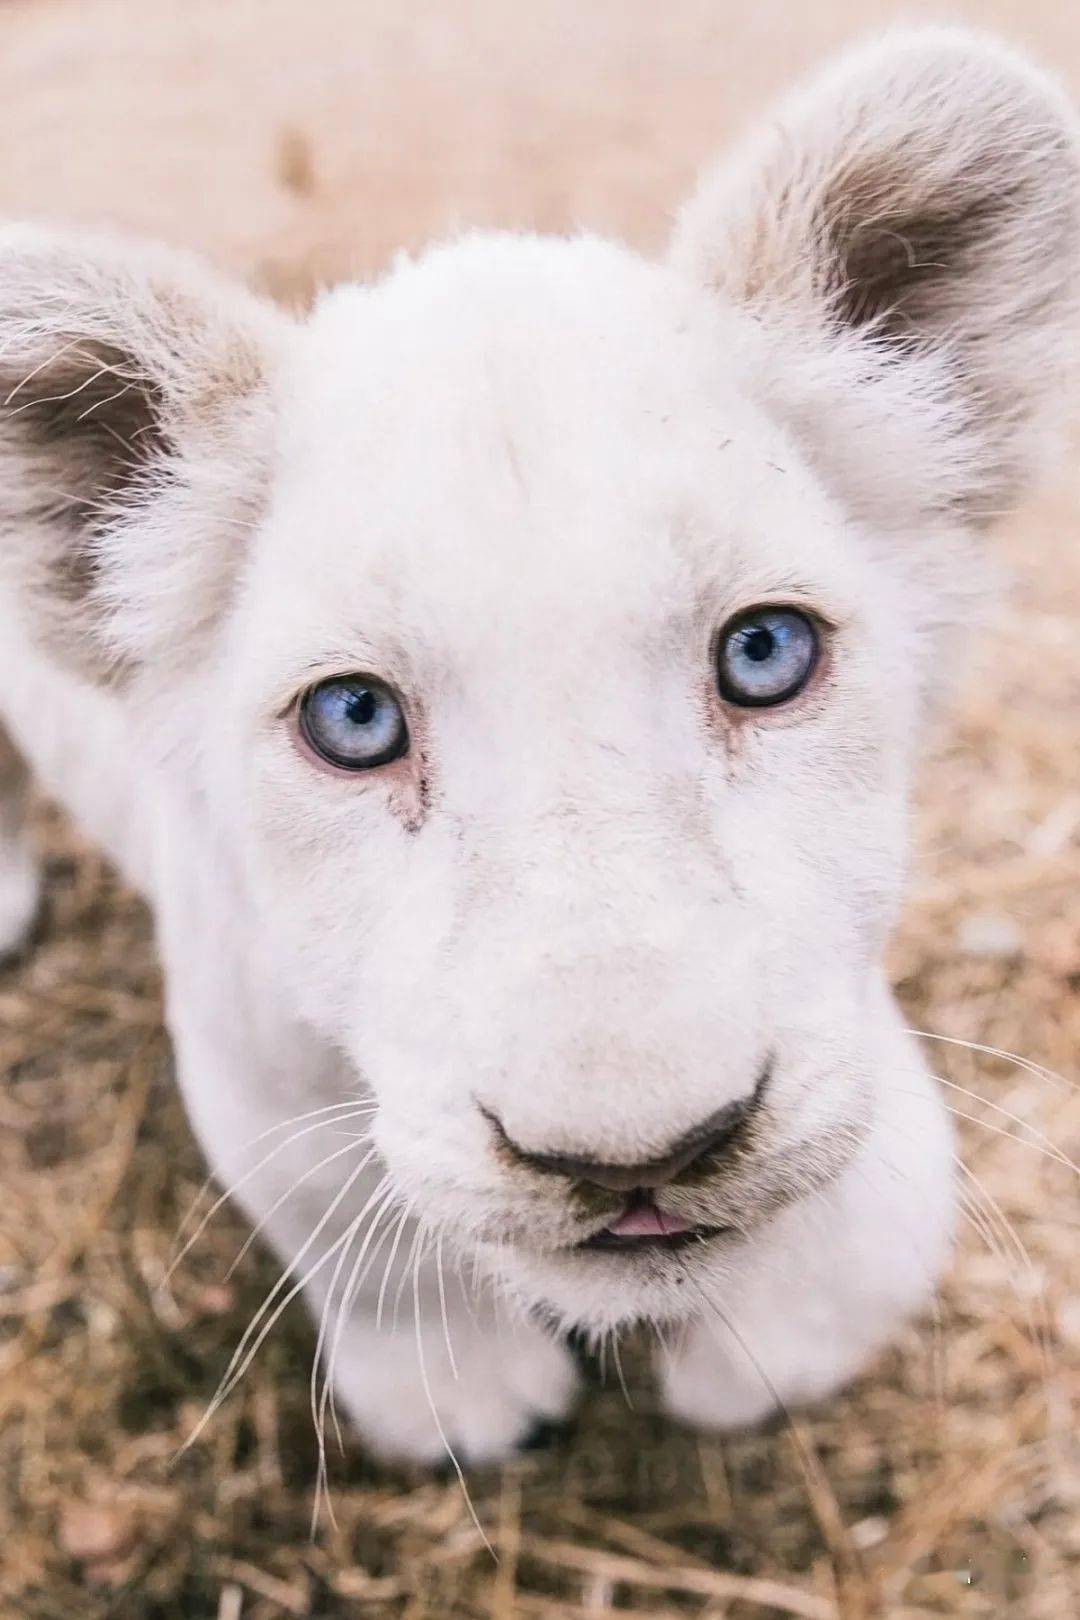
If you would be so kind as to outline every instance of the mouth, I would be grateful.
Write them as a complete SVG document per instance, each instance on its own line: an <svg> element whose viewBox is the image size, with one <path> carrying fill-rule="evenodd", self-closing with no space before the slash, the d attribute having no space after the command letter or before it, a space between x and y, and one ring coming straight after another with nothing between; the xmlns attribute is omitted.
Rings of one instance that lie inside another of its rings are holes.
<svg viewBox="0 0 1080 1620"><path fill-rule="evenodd" d="M574 1246L578 1252L602 1251L640 1254L646 1251L674 1251L706 1241L730 1231L728 1226L691 1223L672 1213L661 1210L647 1192L640 1191L632 1195L624 1208L613 1222Z"/></svg>

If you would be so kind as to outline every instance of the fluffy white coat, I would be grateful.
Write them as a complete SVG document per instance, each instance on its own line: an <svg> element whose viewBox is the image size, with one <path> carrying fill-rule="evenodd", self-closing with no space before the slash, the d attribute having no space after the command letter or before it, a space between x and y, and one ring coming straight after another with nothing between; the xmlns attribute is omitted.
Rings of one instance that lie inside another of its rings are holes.
<svg viewBox="0 0 1080 1620"><path fill-rule="evenodd" d="M986 569L981 529L1019 497L1056 435L1075 320L1080 203L1074 118L1053 84L992 41L939 30L896 35L852 53L777 111L687 206L665 264L598 240L475 235L400 264L380 284L335 290L304 320L286 316L179 255L111 240L14 226L0 236L0 713L21 754L150 898L156 913L180 1083L208 1159L267 1235L325 1323L321 1347L340 1396L370 1444L394 1456L496 1458L573 1402L574 1368L556 1330L571 1324L598 1335L642 1319L665 1326L658 1371L670 1410L696 1425L738 1426L841 1385L932 1288L951 1231L951 1144L944 1111L884 984L880 957L903 891L908 780L925 720ZM685 1248L581 1249L618 1207L527 1160L551 1154L624 1166L653 1158L765 1077L750 1132L714 1166L655 1195L669 1212L720 1234ZM805 693L777 709L732 709L715 687L715 636L737 613L762 604L792 605L822 625L822 661ZM296 701L322 678L371 674L401 694L412 742L403 759L356 776L320 769L297 739ZM23 938L37 903L17 756L0 740L0 950Z"/></svg>

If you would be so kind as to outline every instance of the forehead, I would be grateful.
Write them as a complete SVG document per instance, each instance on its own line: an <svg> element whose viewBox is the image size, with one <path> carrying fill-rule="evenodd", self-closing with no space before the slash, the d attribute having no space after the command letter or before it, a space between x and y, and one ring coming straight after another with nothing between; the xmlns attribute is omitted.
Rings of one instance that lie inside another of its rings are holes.
<svg viewBox="0 0 1080 1620"><path fill-rule="evenodd" d="M555 612L562 623L635 620L659 626L743 596L842 586L836 516L781 430L753 403L754 334L739 317L661 267L601 241L480 236L405 265L376 288L345 288L325 300L299 338L289 377L272 510L255 576L278 594L287 571L289 613L313 635L346 637L394 624L436 644L490 634L497 623L509 636L526 636Z"/></svg>

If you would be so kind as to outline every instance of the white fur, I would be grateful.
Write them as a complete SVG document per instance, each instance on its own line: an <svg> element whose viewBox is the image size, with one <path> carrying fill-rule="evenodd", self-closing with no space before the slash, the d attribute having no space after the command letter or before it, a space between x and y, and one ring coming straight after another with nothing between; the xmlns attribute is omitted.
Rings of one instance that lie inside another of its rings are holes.
<svg viewBox="0 0 1080 1620"><path fill-rule="evenodd" d="M400 1308L375 1324L386 1245L339 1332L338 1389L365 1434L381 1451L430 1458L447 1438L464 1457L497 1456L573 1399L572 1370L552 1323L603 1333L642 1317L674 1326L659 1371L673 1413L727 1427L835 1389L926 1298L947 1246L952 1202L947 1118L884 985L880 956L903 890L908 779L924 715L984 570L973 536L991 509L1017 497L1053 432L1076 275L1077 163L1071 119L1055 90L992 43L931 31L858 52L800 97L690 207L666 265L600 241L476 235L403 263L378 286L340 288L299 324L172 258L31 230L0 241L0 354L12 408L1 443L2 712L26 756L154 902L181 1082L196 1131L223 1182L245 1177L259 1132L362 1092L380 1158L352 1184L299 1266L315 1261L373 1195L384 1168L404 1223L386 1287ZM768 1060L773 1068L754 1149L720 1178L673 1194L685 1214L739 1231L695 1250L635 1259L568 1248L588 1229L564 1182L501 1158L485 1109L527 1150L632 1163L658 1154L726 1102L746 1096ZM716 697L711 639L731 614L764 600L803 604L834 626L821 679L788 710L729 713ZM288 710L313 680L359 669L404 693L414 742L409 758L355 779L319 771L297 746ZM343 1141L325 1117L308 1122L238 1193L287 1262L300 1252L358 1157L314 1168ZM855 290L835 273L855 209L871 197L884 231L955 257L909 284L886 243ZM136 476L67 404L36 407L60 349L61 381L145 436ZM308 1286L315 1311L333 1305L333 1257Z"/></svg>

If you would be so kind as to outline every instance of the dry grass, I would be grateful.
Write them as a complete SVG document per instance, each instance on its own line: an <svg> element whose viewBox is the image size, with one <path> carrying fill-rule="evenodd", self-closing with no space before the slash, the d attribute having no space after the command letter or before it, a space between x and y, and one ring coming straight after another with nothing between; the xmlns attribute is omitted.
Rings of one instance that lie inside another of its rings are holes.
<svg viewBox="0 0 1080 1620"><path fill-rule="evenodd" d="M153 950L145 912L55 816L42 814L50 873L48 917L34 952L0 976L0 1614L8 1620L275 1620L287 1616L458 1620L627 1614L733 1620L985 1617L989 1620L1074 1620L1080 1608L1080 1257L1077 1177L1061 1156L1080 1158L1080 1096L1073 1084L1080 1047L1080 545L1080 487L1067 487L1020 523L1007 544L1018 586L923 780L916 882L893 968L913 1025L1025 1054L1067 1077L1063 1082L947 1044L932 1048L940 1074L1005 1111L996 1113L951 1088L949 1098L983 1123L961 1123L974 1212L934 1322L919 1325L850 1392L788 1430L723 1442L675 1432L654 1414L640 1356L630 1358L631 1412L618 1386L593 1387L572 1436L500 1473L471 1480L476 1507L500 1555L496 1565L484 1550L455 1483L379 1474L355 1448L333 1465L337 1527L307 1535L315 1463L306 1391L313 1332L298 1311L283 1325L235 1398L179 1462L176 1450L212 1392L246 1318L275 1276L272 1260L253 1252L229 1284L221 1280L245 1230L226 1213L164 1287L174 1233L204 1174L169 1079ZM321 157L293 130L279 143L275 184L301 197L319 183ZM286 252L274 275L304 279ZM683 24L697 6L684 0L673 9ZM627 71L611 69L625 103Z"/></svg>

